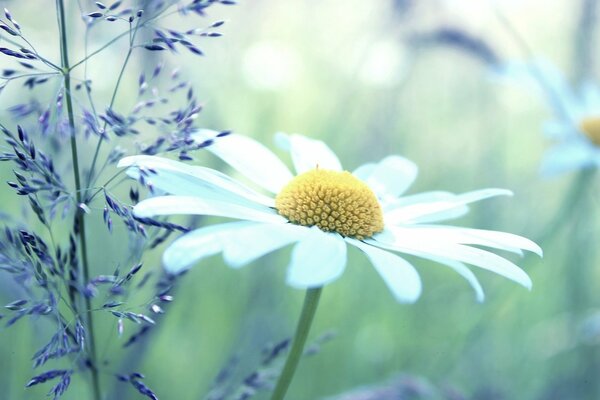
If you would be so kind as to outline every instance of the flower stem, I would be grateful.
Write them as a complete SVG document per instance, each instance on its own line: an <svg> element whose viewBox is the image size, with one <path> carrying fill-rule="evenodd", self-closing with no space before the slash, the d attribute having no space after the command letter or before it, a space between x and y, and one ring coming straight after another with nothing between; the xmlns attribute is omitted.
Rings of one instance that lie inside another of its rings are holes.
<svg viewBox="0 0 600 400"><path fill-rule="evenodd" d="M594 73L597 61L593 50L596 49L596 30L598 22L598 0L580 0L580 13L578 27L575 36L573 61L575 59L574 68L573 80L576 85L581 85L594 79Z"/></svg>
<svg viewBox="0 0 600 400"><path fill-rule="evenodd" d="M590 283L594 282L594 271L597 248L594 232L594 224L597 220L596 207L592 202L595 190L592 180L595 171L591 170L586 176L586 184L582 189L577 202L572 205L570 216L571 229L568 233L568 245L563 273L565 286L565 307L567 311L571 337L578 339L573 353L576 364L575 371L577 378L576 384L585 387L585 393L589 394L590 398L599 398L600 386L595 378L598 361L598 353L594 346L590 346L581 339L581 327L585 325L589 312L590 305L594 304L595 293Z"/></svg>
<svg viewBox="0 0 600 400"><path fill-rule="evenodd" d="M77 204L81 204L82 194L82 190L80 176L77 143L75 133L75 126L71 90L70 73L68 55L68 42L67 38L65 13L63 0L56 0L61 40L60 44L61 56L61 65L63 72L65 91L65 100L69 123L70 131L70 139L72 160L75 185L75 193ZM92 309L89 297L85 296L85 307L88 325L89 347L89 354L91 361L92 384L95 400L101 400L101 396L97 363L94 331L92 314L88 310ZM84 283L89 280L89 264L87 250L85 223L83 214L77 206L76 211L77 226L79 226L78 233L80 243L82 260L81 266Z"/></svg>
<svg viewBox="0 0 600 400"><path fill-rule="evenodd" d="M312 288L307 290L302 310L293 341L291 349L282 372L272 395L271 400L283 400L293 377L298 364L303 352L306 341L319 301L322 290L320 286L319 288Z"/></svg>
<svg viewBox="0 0 600 400"><path fill-rule="evenodd" d="M548 223L539 237L539 243L545 245L552 240L561 229L565 223L573 218L574 211L579 209L586 190L588 190L595 175L595 169L584 169L577 174L573 181L557 211L555 212L553 220Z"/></svg>

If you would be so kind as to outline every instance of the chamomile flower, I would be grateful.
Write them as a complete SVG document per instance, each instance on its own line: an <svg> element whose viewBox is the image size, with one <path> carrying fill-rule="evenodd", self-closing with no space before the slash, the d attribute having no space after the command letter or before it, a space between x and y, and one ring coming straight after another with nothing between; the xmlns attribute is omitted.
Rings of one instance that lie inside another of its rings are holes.
<svg viewBox="0 0 600 400"><path fill-rule="evenodd" d="M527 64L513 64L506 68L506 76L526 86L534 87L548 105L553 114L552 119L545 123L543 129L544 133L553 144L546 152L542 161L541 169L543 174L554 175L565 172L595 168L600 167L600 88L591 82L574 89L558 68L548 62L537 62Z"/></svg>
<svg viewBox="0 0 600 400"><path fill-rule="evenodd" d="M207 257L221 252L228 266L239 268L267 254L289 245L294 245L287 271L287 283L296 288L318 288L332 282L341 276L346 266L348 245L356 247L365 254L398 301L413 302L420 296L422 284L417 270L399 254L415 256L434 261L452 269L465 278L475 290L477 299L482 300L484 296L479 282L467 264L491 271L530 288L531 282L527 274L509 260L479 247L484 247L521 254L524 249L541 255L541 249L529 239L507 233L441 225L437 223L466 214L468 204L492 197L511 195L510 191L499 189L484 189L461 194L437 191L405 196L405 192L417 177L417 165L401 156L389 156L379 162L365 164L352 172L344 171L336 155L325 143L299 135L277 134L277 142L290 152L296 175L273 153L260 143L248 137L236 134L219 137L218 133L204 130L194 134L197 142L214 141L207 149L261 189L257 190L214 169L186 164L155 156L133 156L122 159L118 166L128 168L129 175L136 179L143 175L145 182L167 194L145 199L135 206L134 213L140 217L180 214L216 216L239 220L199 228L175 240L164 253L163 260L167 271L176 275Z"/></svg>

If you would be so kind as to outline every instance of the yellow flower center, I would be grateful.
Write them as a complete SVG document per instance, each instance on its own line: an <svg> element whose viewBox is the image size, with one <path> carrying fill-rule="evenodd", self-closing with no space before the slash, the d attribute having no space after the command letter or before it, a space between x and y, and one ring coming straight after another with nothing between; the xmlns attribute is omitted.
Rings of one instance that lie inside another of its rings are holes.
<svg viewBox="0 0 600 400"><path fill-rule="evenodd" d="M585 133L588 138L597 146L600 146L600 117L597 116L593 117L587 117L582 119L580 123L580 130Z"/></svg>
<svg viewBox="0 0 600 400"><path fill-rule="evenodd" d="M383 216L381 207L375 195L367 185L347 171L341 172L318 169L318 168L299 175L289 182L276 197L275 205L279 213L293 223L308 226L316 226L327 232L333 231L345 236L361 239L370 237L374 234L383 230Z"/></svg>

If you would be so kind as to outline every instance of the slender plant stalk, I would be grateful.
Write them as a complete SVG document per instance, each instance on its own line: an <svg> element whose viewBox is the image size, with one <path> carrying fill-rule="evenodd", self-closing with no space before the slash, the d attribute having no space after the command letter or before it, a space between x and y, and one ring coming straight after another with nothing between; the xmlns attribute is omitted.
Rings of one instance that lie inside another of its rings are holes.
<svg viewBox="0 0 600 400"><path fill-rule="evenodd" d="M593 229L592 221L596 221L595 214L595 206L591 204L594 188L595 168L580 173L582 183L581 193L577 204L573 203L571 213L573 222L567 261L565 265L576 266L575 270L566 270L567 295L566 302L571 320L570 325L573 329L574 338L580 335L579 328L586 317L587 309L594 301L593 289L590 285L594 278L593 270L596 253L596 240L591 233ZM581 86L595 78L596 48L597 42L595 36L597 29L599 5L598 0L580 0L580 14L574 39L573 71L572 82L577 87ZM580 377L581 386L586 387L585 392L590 398L599 399L600 386L596 378L596 374L598 366L598 352L591 346L580 343L576 348L576 361L579 371L575 373Z"/></svg>
<svg viewBox="0 0 600 400"><path fill-rule="evenodd" d="M321 296L322 288L313 288L307 290L301 314L298 323L290 352L287 359L282 372L275 387L271 400L283 400L291 382L303 352L307 337L310 330L315 313Z"/></svg>
<svg viewBox="0 0 600 400"><path fill-rule="evenodd" d="M569 244L566 256L565 265L569 266L565 272L565 306L569 311L571 334L576 338L581 336L580 328L588 313L588 309L594 302L594 292L590 284L594 279L593 273L595 265L594 261L596 254L596 240L593 235L593 222L597 221L595 213L595 207L591 203L594 192L593 178L595 170L590 170L586 176L586 185L582 188L579 199L573 205L571 211L571 227ZM586 394L595 399L599 398L600 386L596 378L596 374L598 366L598 353L593 347L580 342L575 349L576 374L580 379L580 384L585 387Z"/></svg>
<svg viewBox="0 0 600 400"><path fill-rule="evenodd" d="M61 54L61 64L63 71L65 91L65 98L70 130L70 139L74 178L76 191L75 192L77 204L81 204L82 194L82 189L80 176L77 143L75 133L75 125L71 92L70 73L68 55L68 45L65 13L63 0L57 0L56 4L57 8L61 40L60 44ZM88 325L89 347L89 353L92 364L91 370L93 391L95 400L101 400L101 395L97 365L93 319L91 312L91 303L89 298L85 295L85 308ZM84 282L89 281L89 264L87 251L86 234L84 215L76 208L76 217L79 228L78 232L81 250L82 263L81 264L82 274Z"/></svg>
<svg viewBox="0 0 600 400"><path fill-rule="evenodd" d="M129 48L122 66L119 73L116 83L108 108L112 108L114 104L124 73L130 59L133 49L133 44L140 25L139 19L132 34L130 34ZM93 176L95 171L97 160L103 141L104 141L101 135L98 140L87 178L87 185L92 186L94 182ZM107 124L105 121L102 129L103 133L105 131ZM131 33L131 26L129 31Z"/></svg>
<svg viewBox="0 0 600 400"><path fill-rule="evenodd" d="M73 64L70 69L72 70L89 60L91 58L102 52L111 46L116 42L131 33L127 31L116 36L108 42L102 46L91 53L87 55L82 59ZM151 22L161 17L167 17L174 14L179 12L176 10L167 14L163 14L166 9L149 18L139 25L140 28L147 25ZM5 39L4 36L0 35L1 39L8 41L8 39Z"/></svg>
<svg viewBox="0 0 600 400"><path fill-rule="evenodd" d="M574 179L555 215L551 222L548 223L540 236L539 243L546 246L556 235L561 229L565 222L572 218L573 211L580 207L584 194L590 185L595 175L595 170L591 169L585 169L580 171Z"/></svg>
<svg viewBox="0 0 600 400"><path fill-rule="evenodd" d="M575 84L583 84L592 80L594 77L596 58L595 52L596 46L595 34L598 21L598 0L581 0L580 14L579 21L574 43L574 53L573 60L575 61L573 75L573 80Z"/></svg>

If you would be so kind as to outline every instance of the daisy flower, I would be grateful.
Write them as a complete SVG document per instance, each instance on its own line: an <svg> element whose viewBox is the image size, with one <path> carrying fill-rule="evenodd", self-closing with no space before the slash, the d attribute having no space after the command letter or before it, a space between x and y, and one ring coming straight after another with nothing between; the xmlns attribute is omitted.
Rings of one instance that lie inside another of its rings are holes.
<svg viewBox="0 0 600 400"><path fill-rule="evenodd" d="M526 86L533 87L542 97L554 114L551 120L545 123L543 128L544 134L554 143L546 152L541 167L542 173L546 175L553 175L577 170L594 169L600 167L600 90L596 84L588 83L574 89L558 68L546 61L538 61L527 64L522 63L509 65L505 70L505 74L508 78Z"/></svg>
<svg viewBox="0 0 600 400"><path fill-rule="evenodd" d="M296 175L274 154L261 144L247 137L235 134L226 135L206 130L195 134L193 139L228 164L269 195L264 194L214 169L189 165L155 156L134 156L121 159L119 166L128 168L129 175L167 194L143 200L133 208L137 217L182 214L218 216L241 220L204 227L191 232L174 241L164 253L163 259L166 270L174 274L182 272L208 256L222 253L227 265L238 268L287 245L294 245L287 271L287 283L293 287L307 289L304 304L287 359L273 392L271 400L283 400L302 354L323 287L341 276L346 266L348 245L354 246L365 254L398 301L413 303L421 294L421 281L415 268L397 253L429 259L451 268L464 277L475 290L478 299L483 300L483 292L477 279L465 263L489 270L530 288L531 282L527 274L513 263L493 253L474 246L480 246L522 254L523 249L541 254L541 249L528 239L507 233L439 225L434 223L464 215L470 203L496 196L512 194L505 189L486 189L457 195L440 191L402 196L417 177L417 167L413 162L398 156L389 156L377 163L368 163L351 172L344 171L336 155L325 143L299 135L277 134L277 142L291 154Z"/></svg>
<svg viewBox="0 0 600 400"><path fill-rule="evenodd" d="M413 302L420 296L422 285L417 271L400 253L434 261L452 269L465 278L474 289L478 300L483 300L484 294L479 282L467 264L491 271L529 288L532 282L527 274L512 262L481 247L522 254L522 249L542 255L541 249L529 239L503 232L440 225L439 222L459 217L468 211L468 204L493 197L511 195L510 191L502 189L486 189L460 194L436 191L404 196L417 175L417 165L395 154L375 163L368 163L351 172L344 171L338 158L324 142L299 135L278 134L275 139L291 156L296 175L273 153L260 143L248 137L236 134L225 135L203 129L192 138L199 143L212 143L206 149L221 159L263 191L257 190L214 169L186 164L155 156L133 156L122 159L118 166L128 168L128 174L165 194L143 200L134 207L134 214L140 217L187 214L224 217L239 220L199 228L175 240L164 253L163 262L168 273L178 274L214 254L221 253L228 266L238 269L267 254L289 245L294 245L287 271L287 282L291 287L307 289L323 287L341 276L346 266L348 245L358 248L369 260L399 302Z"/></svg>

